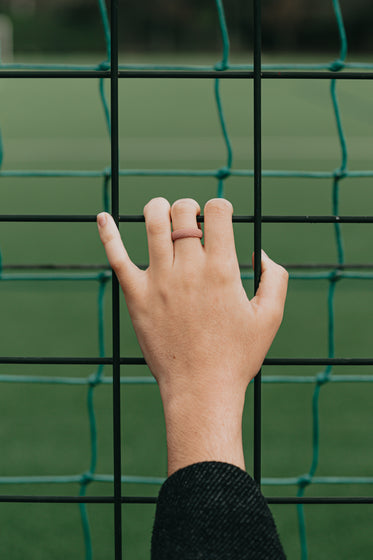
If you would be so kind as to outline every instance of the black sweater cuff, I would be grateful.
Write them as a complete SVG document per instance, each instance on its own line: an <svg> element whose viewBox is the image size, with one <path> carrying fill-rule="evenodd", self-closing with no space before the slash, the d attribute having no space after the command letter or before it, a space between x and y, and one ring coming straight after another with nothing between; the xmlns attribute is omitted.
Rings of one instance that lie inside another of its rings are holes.
<svg viewBox="0 0 373 560"><path fill-rule="evenodd" d="M152 560L195 560L199 559L214 560L281 560L285 558L272 515L263 496L254 480L244 471L231 464L216 462L204 462L191 465L176 472L163 484L159 494L152 541Z"/></svg>

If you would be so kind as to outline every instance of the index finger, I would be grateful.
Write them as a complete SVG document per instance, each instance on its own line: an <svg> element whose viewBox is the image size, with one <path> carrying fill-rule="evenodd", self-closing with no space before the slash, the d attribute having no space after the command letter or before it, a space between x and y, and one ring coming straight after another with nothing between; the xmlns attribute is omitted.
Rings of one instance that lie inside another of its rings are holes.
<svg viewBox="0 0 373 560"><path fill-rule="evenodd" d="M118 229L111 215L105 212L101 212L97 217L97 224L101 240L104 246L109 263L116 274L125 295L134 290L138 284L143 273L130 259L124 246Z"/></svg>

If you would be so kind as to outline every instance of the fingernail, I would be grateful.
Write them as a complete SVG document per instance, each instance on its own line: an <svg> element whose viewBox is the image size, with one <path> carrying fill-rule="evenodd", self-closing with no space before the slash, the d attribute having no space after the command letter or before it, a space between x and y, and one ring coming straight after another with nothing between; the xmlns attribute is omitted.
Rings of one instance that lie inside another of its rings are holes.
<svg viewBox="0 0 373 560"><path fill-rule="evenodd" d="M103 211L103 213L98 214L97 218L97 222L100 227L106 226L105 225L107 221L106 215Z"/></svg>

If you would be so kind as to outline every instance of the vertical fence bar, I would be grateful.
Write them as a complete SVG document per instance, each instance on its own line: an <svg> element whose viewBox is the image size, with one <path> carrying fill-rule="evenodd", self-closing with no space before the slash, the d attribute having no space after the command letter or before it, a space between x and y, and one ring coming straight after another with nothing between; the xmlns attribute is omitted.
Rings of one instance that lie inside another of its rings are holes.
<svg viewBox="0 0 373 560"><path fill-rule="evenodd" d="M114 467L114 516L115 548L115 560L122 560L122 542L121 467L121 413L120 384L120 328L119 305L119 283L113 271L112 282L112 302L113 370L113 427ZM119 173L118 118L118 0L111 0L111 202L112 214L117 225L119 224Z"/></svg>
<svg viewBox="0 0 373 560"><path fill-rule="evenodd" d="M253 8L254 38L254 75L253 79L254 95L254 251L255 255L254 272L254 290L257 291L259 285L261 272L261 234L262 212L261 187L262 170L261 151L261 0L254 0ZM259 372L254 381L254 463L253 472L254 478L260 485L261 475L261 372Z"/></svg>

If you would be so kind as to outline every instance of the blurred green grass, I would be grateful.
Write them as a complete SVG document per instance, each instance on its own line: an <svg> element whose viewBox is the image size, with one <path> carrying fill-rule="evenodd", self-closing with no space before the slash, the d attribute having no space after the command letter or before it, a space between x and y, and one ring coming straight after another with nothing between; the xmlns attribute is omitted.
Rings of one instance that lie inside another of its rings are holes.
<svg viewBox="0 0 373 560"><path fill-rule="evenodd" d="M18 169L101 170L110 164L110 146L96 80L17 80L0 81L0 119L4 148L3 170ZM120 164L122 169L217 169L226 165L226 153L219 126L211 80L120 80ZM85 386L0 384L1 436L0 476L72 475L88 470L90 461L89 428ZM0 337L1 355L28 356L98 356L97 282L70 282L2 281L0 287L2 322ZM263 82L263 169L332 171L340 165L340 151L327 81L272 81ZM335 384L322 387L320 405L320 476L372 476L371 384ZM263 385L263 477L297 476L309 471L312 455L312 385ZM85 558L78 506L2 505L0 519L3 529L0 544L0 555L15 560ZM106 264L94 224L0 224L0 244L4 264ZM156 385L123 386L123 471L125 475L166 476L166 453L162 409ZM0 178L0 213L96 213L102 209L102 180L98 178ZM327 280L290 280L285 320L269 354L273 357L327 356ZM368 559L371 555L372 506L307 506L306 515L310 559ZM335 349L339 357L372 357L372 280L342 280L337 284L335 302ZM337 260L334 230L331 224L263 224L263 247L280 263L329 263ZM372 81L340 81L337 90L349 154L349 169L372 169ZM263 214L332 214L331 179L263 179ZM120 212L139 215L149 198L163 195L171 201L187 196L196 198L201 206L216 194L217 182L214 178L120 177ZM253 168L252 84L234 80L221 82L222 101L234 155L233 169ZM123 506L125 558L137 560L148 559L154 506L127 505ZM98 434L98 474L112 474L112 412L110 384L96 387L94 397ZM340 185L340 214L372 214L373 198L371 179L344 179ZM110 506L88 506L95 560L113 557L113 520ZM342 225L346 262L372 263L371 225ZM295 506L278 506L273 509L289 560L300 557ZM230 177L225 181L225 196L232 201L237 215L253 213L253 179ZM82 377L92 372L87 366L0 366L0 374L13 374ZM145 224L121 224L121 231L133 261L147 263ZM78 485L7 485L0 487L2 493L77 494ZM140 351L123 302L121 306L121 355L140 356ZM251 224L234 225L240 263L250 262L253 245L253 229ZM371 495L371 486L327 486L309 487L308 495ZM252 387L248 389L244 431L248 471L252 472ZM312 375L322 369L310 367L266 367L263 374ZM106 353L111 355L110 292L109 286L104 299ZM124 484L124 493L157 495L158 486ZM111 484L95 483L87 487L90 495L112 493ZM296 488L263 487L267 495L295 495ZM123 376L148 375L146 367L122 367ZM371 368L337 368L338 373L371 373ZM243 281L248 294L252 295L252 281Z"/></svg>

